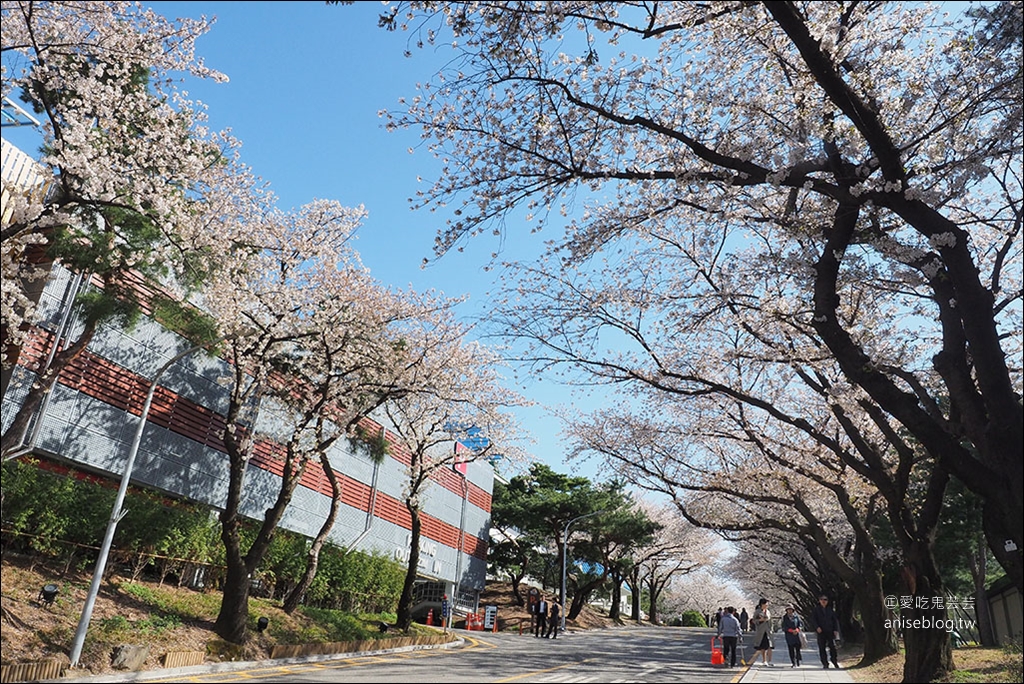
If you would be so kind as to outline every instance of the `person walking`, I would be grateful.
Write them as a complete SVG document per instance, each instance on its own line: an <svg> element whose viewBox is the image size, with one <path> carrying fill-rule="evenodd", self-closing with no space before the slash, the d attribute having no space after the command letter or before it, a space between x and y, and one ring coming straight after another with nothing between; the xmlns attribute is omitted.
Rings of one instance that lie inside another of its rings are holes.
<svg viewBox="0 0 1024 684"><path fill-rule="evenodd" d="M737 643L742 632L739 621L735 616L735 610L733 606L725 607L725 611L719 620L717 632L717 637L721 638L724 662L728 663L727 667L731 668L736 666L737 654Z"/></svg>
<svg viewBox="0 0 1024 684"><path fill-rule="evenodd" d="M749 620L749 615L744 607L741 612L738 618L742 631L746 632L748 628Z"/></svg>
<svg viewBox="0 0 1024 684"><path fill-rule="evenodd" d="M550 603L547 632L545 634L545 638L556 639L560 625L559 623L560 605L556 602Z"/></svg>
<svg viewBox="0 0 1024 684"><path fill-rule="evenodd" d="M543 595L541 595L535 605L535 612L534 633L536 639L544 635L547 624L548 606L549 605Z"/></svg>
<svg viewBox="0 0 1024 684"><path fill-rule="evenodd" d="M717 627L721 620L723 613L723 608L719 607L716 612L713 618L714 622L711 626Z"/></svg>
<svg viewBox="0 0 1024 684"><path fill-rule="evenodd" d="M791 661L791 667L799 667L802 661L801 654L802 641L801 637L803 625L802 620L796 612L794 606L790 605L786 607L785 614L782 619L781 624Z"/></svg>
<svg viewBox="0 0 1024 684"><path fill-rule="evenodd" d="M753 614L752 627L755 631L754 640L755 651L754 658L756 662L757 654L761 655L762 664L769 667L775 667L772 661L773 647L771 631L771 615L768 607L769 601L765 598L761 598Z"/></svg>
<svg viewBox="0 0 1024 684"><path fill-rule="evenodd" d="M839 624L838 617L829 604L828 596L823 594L819 598L818 604L812 612L811 618L815 626L820 660L824 668L828 670L830 658L832 666L838 669L837 652L835 642L839 635Z"/></svg>

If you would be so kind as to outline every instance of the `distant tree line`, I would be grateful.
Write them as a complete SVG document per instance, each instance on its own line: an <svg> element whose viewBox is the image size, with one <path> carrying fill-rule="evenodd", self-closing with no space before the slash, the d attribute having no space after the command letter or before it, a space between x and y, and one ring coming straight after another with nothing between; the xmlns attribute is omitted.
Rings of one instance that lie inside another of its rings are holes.
<svg viewBox="0 0 1024 684"><path fill-rule="evenodd" d="M623 588L627 587L631 596L631 618L640 621L642 598L650 621L656 622L663 593L672 577L692 571L709 558L703 532L681 522L677 515L665 516L664 512L632 497L621 482L592 483L588 478L561 474L543 464L534 464L527 473L511 478L507 483L495 481L492 503L492 534L488 559L492 573L509 579L518 605L525 605L524 580L539 583L557 596L561 592L563 562L565 558L566 597L562 597L567 619L575 619L585 605L598 596L610 600L609 616L618 619Z"/></svg>

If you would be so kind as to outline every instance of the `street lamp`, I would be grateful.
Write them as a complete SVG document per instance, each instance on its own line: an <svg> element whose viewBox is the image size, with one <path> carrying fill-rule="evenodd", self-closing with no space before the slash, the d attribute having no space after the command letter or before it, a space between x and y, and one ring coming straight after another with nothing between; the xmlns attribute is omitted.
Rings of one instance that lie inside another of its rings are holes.
<svg viewBox="0 0 1024 684"><path fill-rule="evenodd" d="M561 604L561 624L560 631L565 632L566 614L566 574L568 549L567 544L569 528L576 521L603 513L605 511L596 511L570 519L566 524L563 531L562 540L562 575L560 600Z"/></svg>
<svg viewBox="0 0 1024 684"><path fill-rule="evenodd" d="M134 463L141 441L159 379L173 364L185 357L210 345L206 343L193 346L181 352L169 360L157 371L152 380L142 409L132 445L126 461L119 488L98 557L91 584L74 638L70 655L70 668L76 668L84 645L85 637L99 590L112 541L118 523L127 513L122 506L131 477ZM231 335L220 340L220 342L235 336Z"/></svg>

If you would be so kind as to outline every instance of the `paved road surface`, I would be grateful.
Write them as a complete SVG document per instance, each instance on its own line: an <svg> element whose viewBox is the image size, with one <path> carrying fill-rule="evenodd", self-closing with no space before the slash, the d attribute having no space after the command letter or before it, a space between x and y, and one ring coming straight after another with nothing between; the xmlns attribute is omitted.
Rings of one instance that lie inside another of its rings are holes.
<svg viewBox="0 0 1024 684"><path fill-rule="evenodd" d="M853 681L845 671L823 670L818 667L728 668L710 665L710 630L694 628L663 628L643 626L570 633L550 641L526 635L455 631L463 640L462 644L451 648L405 649L343 658L322 656L297 660L223 664L99 677L83 677L72 680L81 684L118 681L187 682L206 684L241 682L280 684L342 682L357 684L366 682L415 683L439 682L450 683L473 682L529 684L687 682L727 683L828 682L847 684Z"/></svg>

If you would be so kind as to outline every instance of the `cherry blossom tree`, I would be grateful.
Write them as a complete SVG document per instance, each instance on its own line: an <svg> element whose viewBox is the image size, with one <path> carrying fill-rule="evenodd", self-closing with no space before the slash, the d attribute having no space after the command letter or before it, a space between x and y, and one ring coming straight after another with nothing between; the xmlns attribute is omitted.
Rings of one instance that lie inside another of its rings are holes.
<svg viewBox="0 0 1024 684"><path fill-rule="evenodd" d="M630 575L630 585L633 589L632 596L632 617L637 623L641 621L641 594L646 590L648 603L647 613L649 622L658 623L658 607L661 596L673 580L716 562L720 554L715 547L715 538L709 531L692 525L679 515L674 506L657 506L643 499L638 499L638 506L644 510L649 518L661 526L652 542L634 550L634 562Z"/></svg>
<svg viewBox="0 0 1024 684"><path fill-rule="evenodd" d="M869 628L864 657L873 660L896 651L892 630L882 630L885 618L878 551L870 541L870 524L880 513L877 495L872 499L870 487L857 483L840 461L821 453L819 465L800 454L800 447L789 445L770 452L745 443L744 435L727 436L725 428L709 429L681 421L676 412L666 412L660 422L634 414L621 416L607 410L573 426L576 446L603 455L616 473L641 487L671 497L688 522L715 531L732 540L777 532L790 536L789 544L814 546L828 575L840 575L859 596ZM851 558L841 550L846 546L856 547L856 558ZM823 576L823 572L812 572L807 581Z"/></svg>
<svg viewBox="0 0 1024 684"><path fill-rule="evenodd" d="M33 298L25 292L26 280L39 262L57 262L84 277L86 284L74 301L81 330L74 339L64 340L49 366L39 369L28 394L3 436L3 452L9 456L20 446L31 417L63 369L85 350L99 325L111 320L129 325L142 310L175 320L180 332L202 340L212 329L182 307L182 292L205 278L209 243L219 234L208 227L261 203L257 183L237 161L237 142L228 135L207 130L202 104L189 100L174 84L178 74L223 80L223 75L206 68L194 54L194 43L210 26L205 19L172 22L129 2L23 2L5 2L1 8L4 28L0 50L3 60L2 95L24 100L42 120L42 176L52 185L47 197L16 191L11 194L10 221L2 226L4 366L15 362L7 347L20 344L34 318ZM139 280L158 292L169 288L168 296L155 296L132 284Z"/></svg>
<svg viewBox="0 0 1024 684"><path fill-rule="evenodd" d="M415 31L411 42L426 45L452 42L454 61L389 117L389 126L419 128L433 153L447 161L442 175L418 203L439 210L456 203L437 242L438 255L483 231L502 232L524 220L540 228L562 221L567 232L550 247L565 269L584 269L592 257L613 263L621 254L645 248L634 240L638 233L655 234L700 254L705 274L754 264L728 283L739 294L785 272L788 287L770 288L801 323L799 334L836 360L844 378L931 456L985 500L984 524L989 546L1018 588L1024 590L1024 420L1021 408L1021 298L1022 154L1019 41L977 40L994 32L965 18L943 18L933 6L799 2L743 3L461 3L403 2L381 17L382 26ZM681 301L704 294L684 281L675 296ZM669 275L657 261L645 274L651 281ZM621 294L612 286L604 291L609 302ZM857 315L866 303L876 315ZM681 320L662 319L669 330Z"/></svg>
<svg viewBox="0 0 1024 684"><path fill-rule="evenodd" d="M502 457L515 463L526 459L517 422L506 410L528 403L504 385L498 371L500 359L495 352L467 338L468 329L455 321L451 310L438 310L432 317L414 321L402 330L402 340L414 351L417 362L407 366L404 382L407 390L384 404L381 411L389 423L385 426L395 434L395 457L407 463L403 501L410 518L410 544L407 573L397 611L396 628L407 632L412 622L413 586L419 570L422 502L429 494L431 483L441 470L480 460L500 450ZM468 441L471 436L482 436L484 442L473 448L461 446L460 441Z"/></svg>
<svg viewBox="0 0 1024 684"><path fill-rule="evenodd" d="M226 338L226 354L232 374L225 381L228 397L222 436L229 461L228 494L220 515L227 567L222 603L215 627L219 635L238 644L246 639L250 577L265 555L309 460L319 457L386 393L386 373L378 366L392 361L386 350L397 341L387 333L396 311L389 294L372 280L353 247L354 232L365 214L362 208L346 208L333 201L316 200L292 215L271 211L259 224L237 225L243 233L223 242L225 253L217 256L227 265L213 274L200 304L214 316ZM284 462L280 486L250 546L243 550L240 530L245 474L258 437L281 446L277 454Z"/></svg>
<svg viewBox="0 0 1024 684"><path fill-rule="evenodd" d="M288 384L283 400L288 410L283 422L293 434L288 444L303 444L309 459L317 458L332 490L331 502L326 518L311 543L303 576L282 603L284 611L290 613L297 608L316 575L320 551L335 523L341 500L341 486L328 452L341 438L376 460L382 460L388 451L384 433L368 434L361 421L385 403L416 389L408 383L407 374L428 361L422 356L427 350L422 347L412 347L405 343L404 333L413 322L432 321L437 311L452 308L451 300L408 292L393 292L368 286L358 302L358 319L337 320L334 325L318 330L315 338L304 341L302 356L288 372L289 378L300 378L301 389L297 392Z"/></svg>
<svg viewBox="0 0 1024 684"><path fill-rule="evenodd" d="M731 605L739 609L750 599L745 599L741 591L730 578L727 573L728 563L721 565L711 565L703 567L695 572L677 577L665 592L666 609L680 611L695 610L707 618L715 614L716 608Z"/></svg>

